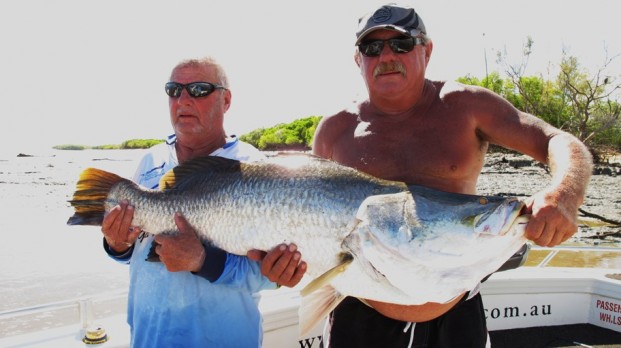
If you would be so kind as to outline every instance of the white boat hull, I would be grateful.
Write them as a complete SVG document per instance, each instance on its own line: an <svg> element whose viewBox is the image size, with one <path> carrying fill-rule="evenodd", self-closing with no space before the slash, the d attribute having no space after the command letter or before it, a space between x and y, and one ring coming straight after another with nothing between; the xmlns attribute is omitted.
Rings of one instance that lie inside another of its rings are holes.
<svg viewBox="0 0 621 348"><path fill-rule="evenodd" d="M585 268L523 267L517 269L493 274L481 287L489 331L521 328L575 324L589 324L621 332L621 281L609 277L616 270ZM283 288L279 290L264 291L259 307L264 317L264 348L317 348L321 346L323 325L318 326L306 337L298 337L298 315L297 311L300 299L297 288L293 289ZM66 347L86 347L81 340L84 335L83 324L76 325L41 331L29 334L0 338L0 346L39 347L61 346ZM118 314L92 322L106 330L109 340L105 343L88 347L129 347L129 329L125 321L125 314Z"/></svg>

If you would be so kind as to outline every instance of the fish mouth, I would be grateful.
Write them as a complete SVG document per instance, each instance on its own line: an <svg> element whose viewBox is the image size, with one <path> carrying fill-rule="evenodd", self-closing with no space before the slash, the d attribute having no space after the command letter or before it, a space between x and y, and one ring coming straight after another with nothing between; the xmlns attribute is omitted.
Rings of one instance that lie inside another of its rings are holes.
<svg viewBox="0 0 621 348"><path fill-rule="evenodd" d="M508 203L514 207L510 210L510 213L506 216L505 221L499 234L503 235L513 229L515 225L527 222L529 219L530 215L524 214L523 211L525 207L525 203L519 200L515 200Z"/></svg>
<svg viewBox="0 0 621 348"><path fill-rule="evenodd" d="M504 235L513 229L516 223L523 223L529 219L522 213L525 203L517 199L504 202L493 210L477 216L475 217L474 226L474 230L478 233L483 234ZM525 218L521 218L521 216L525 216Z"/></svg>

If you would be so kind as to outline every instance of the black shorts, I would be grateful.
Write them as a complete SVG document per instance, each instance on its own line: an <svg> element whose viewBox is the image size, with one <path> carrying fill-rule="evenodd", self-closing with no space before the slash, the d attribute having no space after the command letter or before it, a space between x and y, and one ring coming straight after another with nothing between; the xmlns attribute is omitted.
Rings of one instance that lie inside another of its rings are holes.
<svg viewBox="0 0 621 348"><path fill-rule="evenodd" d="M400 347L406 348L410 342L411 336L411 330L404 331L408 323L388 318L353 297L348 297L330 314L330 337L329 348ZM443 315L431 321L416 323L412 347L427 348L482 348L486 346L487 336L487 330L481 294L477 294L470 300L463 300Z"/></svg>

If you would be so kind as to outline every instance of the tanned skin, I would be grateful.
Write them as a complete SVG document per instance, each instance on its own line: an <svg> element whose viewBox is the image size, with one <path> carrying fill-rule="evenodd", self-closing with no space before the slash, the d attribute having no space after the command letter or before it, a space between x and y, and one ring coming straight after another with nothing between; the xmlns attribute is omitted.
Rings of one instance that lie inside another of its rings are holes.
<svg viewBox="0 0 621 348"><path fill-rule="evenodd" d="M429 41L424 45L417 45L412 52L396 54L386 44L379 57L366 57L357 52L355 58L367 87L369 99L334 115L323 118L315 133L313 151L317 155L357 169L381 178L425 186L444 191L476 195L476 186L489 144L495 144L521 152L551 167L552 179L548 186L527 199L524 213L533 214L526 228L527 237L540 246L554 246L566 241L576 232L578 207L582 204L592 168L591 156L586 148L578 139L544 122L532 115L519 111L503 98L485 89L456 83L431 81L425 78L425 71L433 49L433 43ZM460 300L460 296L449 303L430 303L414 306L406 306L367 300L370 305L385 316L408 322L424 322L444 314ZM401 35L391 30L377 30L367 35L369 39L388 39Z"/></svg>

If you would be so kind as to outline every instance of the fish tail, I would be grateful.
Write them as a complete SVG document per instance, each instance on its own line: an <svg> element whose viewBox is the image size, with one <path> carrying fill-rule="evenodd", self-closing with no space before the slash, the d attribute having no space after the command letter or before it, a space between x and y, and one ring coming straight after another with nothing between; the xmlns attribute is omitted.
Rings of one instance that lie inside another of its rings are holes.
<svg viewBox="0 0 621 348"><path fill-rule="evenodd" d="M102 170L94 168L86 168L80 175L73 197L69 202L74 208L74 215L70 217L66 224L71 225L92 225L101 226L105 211L105 202L112 187L120 182L128 180L115 174Z"/></svg>

